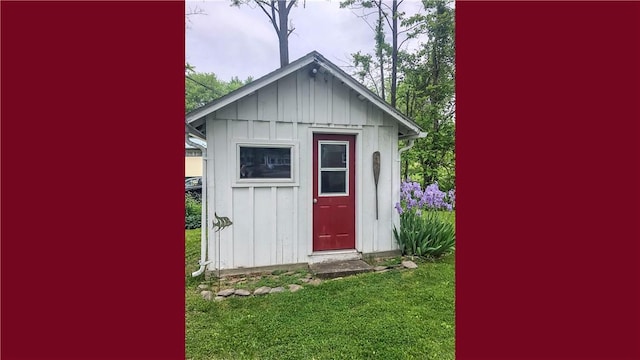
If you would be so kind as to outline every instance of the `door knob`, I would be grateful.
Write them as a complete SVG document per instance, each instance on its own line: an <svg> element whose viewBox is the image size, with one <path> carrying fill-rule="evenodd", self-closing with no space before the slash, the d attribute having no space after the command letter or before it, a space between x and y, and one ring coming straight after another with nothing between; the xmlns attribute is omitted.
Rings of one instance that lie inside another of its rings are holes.
<svg viewBox="0 0 640 360"><path fill-rule="evenodd" d="M315 198L313 200L314 205L316 203L317 203L318 200Z"/></svg>

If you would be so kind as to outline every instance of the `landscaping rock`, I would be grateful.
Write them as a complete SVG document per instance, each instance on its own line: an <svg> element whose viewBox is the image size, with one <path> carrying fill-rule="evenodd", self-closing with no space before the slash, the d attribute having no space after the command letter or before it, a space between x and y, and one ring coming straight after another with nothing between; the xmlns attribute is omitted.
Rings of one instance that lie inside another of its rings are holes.
<svg viewBox="0 0 640 360"><path fill-rule="evenodd" d="M379 272L387 269L387 266L376 266L375 268L374 266L374 271Z"/></svg>
<svg viewBox="0 0 640 360"><path fill-rule="evenodd" d="M227 298L220 296L216 296L214 299L214 301L221 301Z"/></svg>
<svg viewBox="0 0 640 360"><path fill-rule="evenodd" d="M206 290L210 287L209 286L205 284L202 284L198 285L197 289L200 290Z"/></svg>
<svg viewBox="0 0 640 360"><path fill-rule="evenodd" d="M263 295L268 294L271 290L271 288L269 287L264 286L256 289L253 294L256 295Z"/></svg>
<svg viewBox="0 0 640 360"><path fill-rule="evenodd" d="M238 296L250 296L251 294L251 292L247 290L243 289L236 289L235 291L235 295Z"/></svg>
<svg viewBox="0 0 640 360"><path fill-rule="evenodd" d="M212 300L213 296L213 292L209 291L202 291L201 294L202 298L208 301Z"/></svg>
<svg viewBox="0 0 640 360"><path fill-rule="evenodd" d="M296 272L292 271L287 271L289 272L285 272L284 274L281 275L289 276L294 274Z"/></svg>
<svg viewBox="0 0 640 360"><path fill-rule="evenodd" d="M306 274L305 278L310 279L314 276L313 275L308 273L309 274Z"/></svg>
<svg viewBox="0 0 640 360"><path fill-rule="evenodd" d="M216 294L219 296L223 297L227 297L234 294L237 291L234 289L226 289L221 291L220 291Z"/></svg>
<svg viewBox="0 0 640 360"><path fill-rule="evenodd" d="M340 280L344 278L342 277L338 277L331 279L331 281Z"/></svg>
<svg viewBox="0 0 640 360"><path fill-rule="evenodd" d="M402 261L402 266L409 269L414 269L418 267L413 261Z"/></svg>
<svg viewBox="0 0 640 360"><path fill-rule="evenodd" d="M374 273L385 273L391 270L389 269L385 269L383 270L377 271Z"/></svg>
<svg viewBox="0 0 640 360"><path fill-rule="evenodd" d="M276 293L283 292L285 290L284 287L275 287L277 288L272 288L269 293Z"/></svg>
<svg viewBox="0 0 640 360"><path fill-rule="evenodd" d="M298 280L304 283L309 283L311 279L307 278L303 278L301 279Z"/></svg>
<svg viewBox="0 0 640 360"><path fill-rule="evenodd" d="M303 287L299 285L295 284L292 284L288 285L289 289L291 292L295 292L299 290L303 289Z"/></svg>
<svg viewBox="0 0 640 360"><path fill-rule="evenodd" d="M309 284L312 285L317 286L321 284L322 282L322 280L318 279L313 279L309 281Z"/></svg>

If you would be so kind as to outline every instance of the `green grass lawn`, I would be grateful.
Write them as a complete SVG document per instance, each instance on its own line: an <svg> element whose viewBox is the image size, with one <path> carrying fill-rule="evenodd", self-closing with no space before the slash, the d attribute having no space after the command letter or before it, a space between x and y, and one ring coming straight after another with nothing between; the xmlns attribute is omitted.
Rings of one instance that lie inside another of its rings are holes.
<svg viewBox="0 0 640 360"><path fill-rule="evenodd" d="M287 292L260 297L230 298L220 302L204 301L195 289L201 279L191 279L189 273L195 270L199 252L199 230L186 230L186 359L455 359L455 255L450 255L436 262L418 262L419 269L364 274L333 281L327 281L317 287L305 285L303 290L293 293Z"/></svg>

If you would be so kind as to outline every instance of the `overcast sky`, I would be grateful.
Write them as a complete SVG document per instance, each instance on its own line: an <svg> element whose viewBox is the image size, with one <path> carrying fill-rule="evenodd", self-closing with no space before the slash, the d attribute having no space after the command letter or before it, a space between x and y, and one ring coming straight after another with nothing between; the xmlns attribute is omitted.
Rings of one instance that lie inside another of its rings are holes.
<svg viewBox="0 0 640 360"><path fill-rule="evenodd" d="M205 13L188 16L186 27L186 61L195 67L197 72L213 72L220 80L229 81L234 75L243 80L250 76L256 79L279 68L279 53L277 36L267 16L258 8L254 6L230 7L230 0L185 1L186 12L192 12L197 8ZM373 32L367 24L350 10L339 8L339 1L331 0L306 0L306 8L301 4L291 10L289 18L295 28L289 39L289 58L293 61L315 50L349 73L350 54L358 51L371 52L374 46ZM405 0L402 5L402 9L409 16L421 9L421 0ZM412 44L407 42L409 46L415 46L415 40Z"/></svg>

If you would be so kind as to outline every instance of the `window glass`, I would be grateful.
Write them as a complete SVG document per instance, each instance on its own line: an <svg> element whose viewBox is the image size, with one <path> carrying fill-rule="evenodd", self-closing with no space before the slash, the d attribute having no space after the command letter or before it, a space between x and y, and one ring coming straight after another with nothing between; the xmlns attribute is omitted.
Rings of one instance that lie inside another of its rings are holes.
<svg viewBox="0 0 640 360"><path fill-rule="evenodd" d="M321 168L346 168L347 150L347 146L344 144L321 144Z"/></svg>
<svg viewBox="0 0 640 360"><path fill-rule="evenodd" d="M321 171L321 194L338 193L346 194L346 171Z"/></svg>
<svg viewBox="0 0 640 360"><path fill-rule="evenodd" d="M292 178L291 171L291 147L258 147L240 146L240 160L239 177L243 179L249 179L253 178L262 179L270 178L274 179L287 179Z"/></svg>

